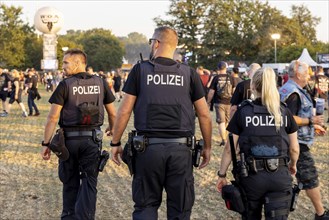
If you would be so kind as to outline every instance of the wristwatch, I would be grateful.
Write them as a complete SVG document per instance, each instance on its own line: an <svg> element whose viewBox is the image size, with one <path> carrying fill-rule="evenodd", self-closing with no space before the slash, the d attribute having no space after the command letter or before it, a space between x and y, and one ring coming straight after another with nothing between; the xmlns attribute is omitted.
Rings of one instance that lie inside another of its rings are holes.
<svg viewBox="0 0 329 220"><path fill-rule="evenodd" d="M51 142L46 143L43 141L42 140L41 145L44 146L49 147L50 143Z"/></svg>
<svg viewBox="0 0 329 220"><path fill-rule="evenodd" d="M112 147L116 147L121 146L121 141L117 142L119 143L113 143L111 140L110 145Z"/></svg>
<svg viewBox="0 0 329 220"><path fill-rule="evenodd" d="M310 117L309 120L309 125L313 125L314 122L312 117Z"/></svg>
<svg viewBox="0 0 329 220"><path fill-rule="evenodd" d="M220 174L220 170L217 171L217 176L221 178L226 178L226 173L222 174Z"/></svg>

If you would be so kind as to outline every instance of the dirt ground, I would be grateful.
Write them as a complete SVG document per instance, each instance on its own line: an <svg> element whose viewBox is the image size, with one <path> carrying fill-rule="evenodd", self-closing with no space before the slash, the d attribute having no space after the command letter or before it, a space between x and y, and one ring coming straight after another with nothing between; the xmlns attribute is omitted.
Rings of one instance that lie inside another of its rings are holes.
<svg viewBox="0 0 329 220"><path fill-rule="evenodd" d="M18 220L37 219L43 220L54 219L59 219L62 204L61 191L61 183L58 178L57 169L57 157L53 155L50 161L43 161L40 156L41 142L43 138L43 131L50 105L47 101L51 94L40 88L42 99L36 102L42 112L39 117L22 118L19 106L15 103L9 116L5 118L0 118L0 219ZM131 219L133 204L131 197L131 178L125 165L116 166L113 162L109 162L99 177L96 219L103 220ZM239 215L226 209L220 194L216 191L215 184L217 179L216 172L219 167L220 159L223 149L219 144L219 139L217 134L217 127L214 122L212 156L209 166L201 170L194 170L196 198L192 213L192 219L239 219ZM319 174L322 199L325 206L329 208L329 165L328 134L323 137L316 137L312 152L315 158ZM311 203L302 190L299 198L297 210L291 213L289 219L313 219L314 211ZM165 193L164 199L159 211L159 219L166 219ZM132 129L132 119L121 141L125 142L127 138L127 132ZM103 147L109 150L109 139L105 137ZM197 138L201 137L199 129L196 134ZM23 101L27 108L26 95ZM228 178L233 179L230 173ZM117 108L120 103L116 102Z"/></svg>

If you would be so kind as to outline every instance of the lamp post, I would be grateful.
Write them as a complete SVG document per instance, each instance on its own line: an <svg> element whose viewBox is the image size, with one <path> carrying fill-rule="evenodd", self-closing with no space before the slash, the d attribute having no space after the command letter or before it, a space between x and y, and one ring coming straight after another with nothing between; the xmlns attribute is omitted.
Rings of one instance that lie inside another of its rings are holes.
<svg viewBox="0 0 329 220"><path fill-rule="evenodd" d="M280 34L276 33L274 34L272 34L271 37L274 41L275 53L275 63L277 63L277 51L276 42L279 38L280 40Z"/></svg>

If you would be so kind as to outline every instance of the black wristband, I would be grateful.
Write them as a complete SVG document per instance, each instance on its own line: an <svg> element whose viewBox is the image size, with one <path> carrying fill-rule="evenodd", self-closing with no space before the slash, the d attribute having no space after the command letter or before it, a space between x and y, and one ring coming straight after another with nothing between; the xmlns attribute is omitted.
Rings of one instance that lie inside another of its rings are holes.
<svg viewBox="0 0 329 220"><path fill-rule="evenodd" d="M221 178L226 178L226 173L222 174L220 174L220 170L217 171L217 176Z"/></svg>
<svg viewBox="0 0 329 220"><path fill-rule="evenodd" d="M111 140L110 145L112 147L116 147L121 146L121 141L117 142L119 143L113 143Z"/></svg>
<svg viewBox="0 0 329 220"><path fill-rule="evenodd" d="M46 143L43 141L42 140L41 145L44 146L49 147L50 143L51 142Z"/></svg>
<svg viewBox="0 0 329 220"><path fill-rule="evenodd" d="M313 118L311 116L309 119L309 124L307 125L313 125L314 123Z"/></svg>

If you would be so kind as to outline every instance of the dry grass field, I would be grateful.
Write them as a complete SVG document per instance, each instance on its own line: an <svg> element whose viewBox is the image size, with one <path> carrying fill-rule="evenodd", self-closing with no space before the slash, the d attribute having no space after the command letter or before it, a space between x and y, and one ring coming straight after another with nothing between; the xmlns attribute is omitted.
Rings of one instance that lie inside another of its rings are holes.
<svg viewBox="0 0 329 220"><path fill-rule="evenodd" d="M57 169L57 157L53 155L50 161L42 161L40 154L44 126L50 105L48 101L50 94L41 87L42 100L36 101L41 111L41 116L23 118L18 105L14 104L10 115L5 118L0 118L0 219L21 220L30 219L37 220L59 219L61 212L61 183L58 178ZM99 177L96 219L103 220L131 219L131 214L133 207L131 196L131 178L125 165L116 166L113 162L109 162ZM239 219L239 215L226 209L220 194L215 190L216 172L219 167L220 159L223 149L220 145L215 122L213 126L212 157L209 166L201 170L194 170L196 198L191 219L224 219ZM324 205L329 208L329 165L328 134L323 137L316 137L316 143L312 149L320 177L320 184ZM312 205L304 192L301 191L297 210L290 214L289 219L313 219L314 211ZM159 210L159 219L166 219L165 194L164 200ZM128 131L132 129L132 119L121 141L126 142ZM109 150L109 138L105 137L103 147ZM198 130L196 136L200 139L200 131ZM24 96L24 102L27 108L26 96ZM233 179L231 174L228 179ZM117 107L119 103L115 102Z"/></svg>

